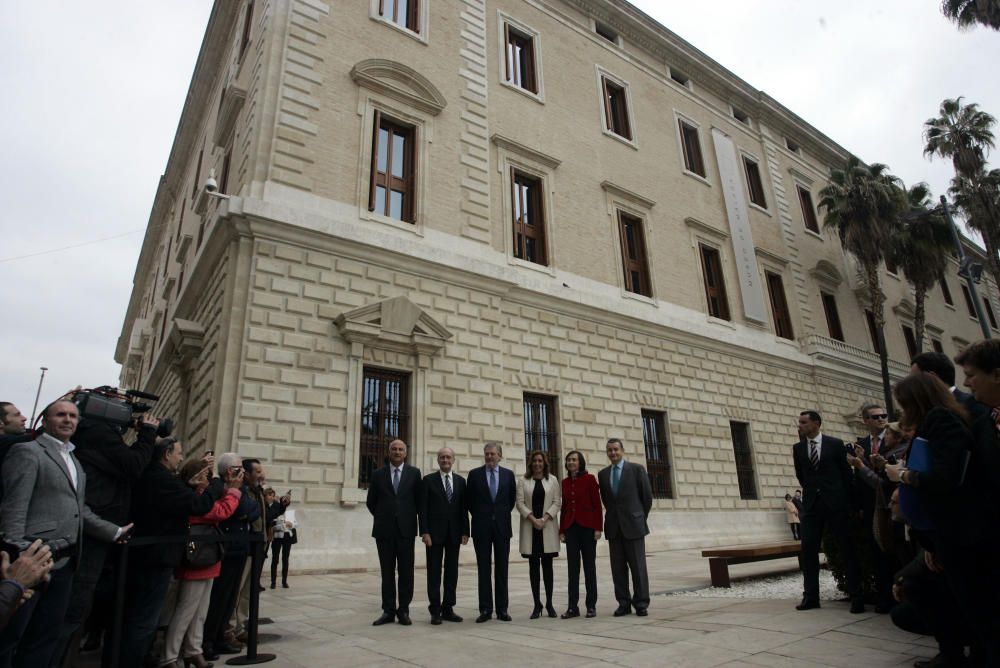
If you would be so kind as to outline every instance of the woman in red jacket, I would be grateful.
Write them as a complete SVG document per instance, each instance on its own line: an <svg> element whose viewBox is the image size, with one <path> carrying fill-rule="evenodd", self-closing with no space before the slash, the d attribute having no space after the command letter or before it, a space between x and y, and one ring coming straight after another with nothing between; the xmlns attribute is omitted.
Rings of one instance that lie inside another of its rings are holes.
<svg viewBox="0 0 1000 668"><path fill-rule="evenodd" d="M600 538L603 525L602 508L598 483L594 476L586 472L586 463L583 454L577 451L572 451L565 456L565 465L568 475L562 482L562 504L560 518L560 538L566 544L569 582L568 591L569 604L566 612L560 616L567 619L579 616L579 581L580 561L582 556L586 590L586 617L596 617L597 586L596 577L596 544Z"/></svg>
<svg viewBox="0 0 1000 668"><path fill-rule="evenodd" d="M183 648L183 667L210 668L213 664L207 662L202 653L203 628L208 609L213 581L219 574L221 567L221 561L201 569L194 569L182 564L174 573L178 583L177 603L167 630L160 667L180 668L181 652ZM240 488L243 482L243 472L241 468L236 474L227 473L225 493L206 515L189 517L189 524L215 524L228 518L235 512L241 497ZM202 469L202 461L195 460L183 466L180 476L201 495L207 486L207 471Z"/></svg>

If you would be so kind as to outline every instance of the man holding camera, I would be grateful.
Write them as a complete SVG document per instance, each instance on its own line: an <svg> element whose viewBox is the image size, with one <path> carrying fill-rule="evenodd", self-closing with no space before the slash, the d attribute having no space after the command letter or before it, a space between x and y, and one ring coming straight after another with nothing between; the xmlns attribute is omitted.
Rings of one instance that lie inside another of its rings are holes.
<svg viewBox="0 0 1000 668"><path fill-rule="evenodd" d="M14 445L8 454L3 471L5 498L0 510L0 528L9 543L25 549L34 539L41 538L52 549L54 562L45 591L35 593L27 603L20 608L0 635L0 666L49 666L68 605L83 532L107 542L119 540L130 530L131 524L120 527L95 515L85 503L86 474L72 453L75 447L70 441L76 429L79 417L77 406L70 401L60 400L48 406L43 413L43 432L33 441Z"/></svg>

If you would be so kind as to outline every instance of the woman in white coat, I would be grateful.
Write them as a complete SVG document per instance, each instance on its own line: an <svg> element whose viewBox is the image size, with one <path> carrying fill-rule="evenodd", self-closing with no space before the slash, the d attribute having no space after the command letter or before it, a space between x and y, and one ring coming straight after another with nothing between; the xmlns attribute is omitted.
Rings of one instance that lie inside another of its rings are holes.
<svg viewBox="0 0 1000 668"><path fill-rule="evenodd" d="M561 504L561 484L557 477L549 474L547 457L542 451L536 450L530 453L528 469L523 478L518 479L516 507L521 517L520 526L520 552L529 562L529 571L534 603L531 619L539 618L543 609L540 596L540 571L545 584L546 600L545 609L549 617L556 617L557 613L552 604L553 579L553 558L559 554L559 511Z"/></svg>

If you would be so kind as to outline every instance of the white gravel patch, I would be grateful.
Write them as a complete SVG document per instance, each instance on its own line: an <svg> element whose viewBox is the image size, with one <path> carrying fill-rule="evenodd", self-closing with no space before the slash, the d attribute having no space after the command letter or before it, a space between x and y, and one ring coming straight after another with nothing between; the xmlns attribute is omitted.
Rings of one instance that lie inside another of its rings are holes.
<svg viewBox="0 0 1000 668"><path fill-rule="evenodd" d="M802 573L795 573L781 576L749 579L733 583L730 588L717 588L711 586L695 590L672 593L667 596L687 598L727 598L750 599L785 599L792 600L802 598ZM829 570L821 570L819 575L820 599L824 601L840 600L846 595L837 588L836 582Z"/></svg>

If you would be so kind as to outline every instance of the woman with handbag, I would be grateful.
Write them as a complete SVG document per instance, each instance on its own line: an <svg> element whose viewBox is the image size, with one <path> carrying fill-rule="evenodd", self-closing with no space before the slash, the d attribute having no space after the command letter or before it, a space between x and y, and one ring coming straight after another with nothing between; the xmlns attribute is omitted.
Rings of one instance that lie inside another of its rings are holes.
<svg viewBox="0 0 1000 668"><path fill-rule="evenodd" d="M287 579L291 546L297 543L297 523L294 518L294 511L287 510L275 502L279 507L281 513L274 518L273 531L273 540L271 544L271 589L275 588L279 559L281 563L281 576L282 588L289 588Z"/></svg>
<svg viewBox="0 0 1000 668"><path fill-rule="evenodd" d="M222 543L193 541L186 545L183 564L174 572L178 585L176 606L167 630L160 667L178 668L182 649L184 667L210 668L213 664L206 661L202 654L202 638L205 619L208 609L213 580L218 576L223 550ZM208 538L219 535L216 525L234 514L240 500L244 472L240 470L226 474L225 493L206 515L189 517L189 535L194 538ZM194 459L181 469L181 477L200 494L205 490L203 485L194 484L202 467L202 462Z"/></svg>

